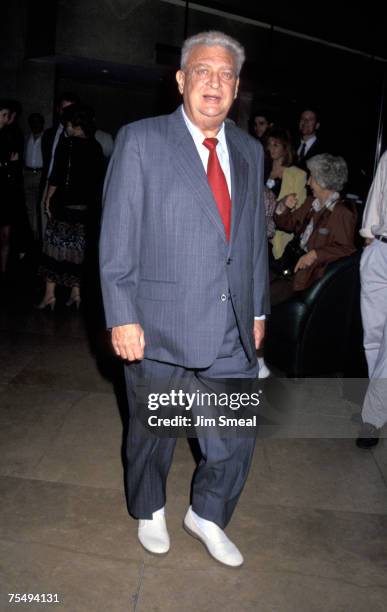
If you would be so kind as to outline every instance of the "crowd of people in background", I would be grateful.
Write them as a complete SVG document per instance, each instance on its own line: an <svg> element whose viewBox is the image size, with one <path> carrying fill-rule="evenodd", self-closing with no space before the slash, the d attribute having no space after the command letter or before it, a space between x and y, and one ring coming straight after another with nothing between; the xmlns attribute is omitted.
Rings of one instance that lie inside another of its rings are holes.
<svg viewBox="0 0 387 612"><path fill-rule="evenodd" d="M0 269L2 286L7 287L12 258L17 262L35 253L37 286L40 278L41 298L36 301L35 308L54 310L57 300L56 289L59 285L67 290L66 306L80 307L85 260L90 254L96 269L103 181L114 143L112 135L97 128L93 109L82 104L78 95L67 91L59 97L56 106L56 122L45 131L44 116L39 112L33 112L28 118L28 134L23 134L19 124L22 107L17 100L0 99ZM319 136L320 116L316 108L306 107L299 114L298 137L292 137L290 131L278 122L269 110L260 109L252 113L250 127L251 135L260 141L264 150L264 189L272 305L285 300L294 292L307 289L323 275L328 263L352 254L360 244L359 233L365 238L365 246L371 244L374 237L386 242L383 207L375 204L376 199L384 197L386 153L383 157L375 180L380 182L378 190L373 185L361 227L364 194L356 195L345 190L348 180L348 165L341 156L331 154L329 148ZM382 372L385 367L384 343L378 338L385 328L385 318L378 305L370 301L369 283L362 283L363 320L367 358L373 351L366 348L379 333L377 342L382 356L372 358ZM368 447L377 442L378 431L387 418L381 408L378 414L367 408L370 401L367 395L364 420L367 429L358 443ZM384 251L377 240L367 254L366 260L379 249L384 257ZM264 378L271 373L260 355L260 370ZM372 231L370 217L379 230ZM370 365L370 375L377 370Z"/></svg>
<svg viewBox="0 0 387 612"><path fill-rule="evenodd" d="M43 295L36 300L35 308L54 310L57 303L57 287L64 287L67 292L65 306L80 308L87 259L97 269L97 251L103 182L108 160L113 150L113 137L96 127L94 109L81 104L78 94L65 91L56 103L56 123L44 131L44 117L37 111L28 117L29 133L25 139L16 121L22 110L17 103L5 100L0 102L0 177L3 202L0 213L0 237L2 282L7 278L11 245L17 257L22 257L37 245L36 277ZM356 211L353 203L340 197L349 174L343 158L327 154L319 137L320 121L318 110L310 107L302 110L299 116L299 141L293 140L288 129L278 124L271 112L263 109L253 112L251 119L251 132L262 144L264 151L264 197L270 265L270 288L272 305L285 300L296 291L306 289L322 275L328 263L353 252L355 248ZM261 378L270 375L261 351L258 356ZM344 219L345 229L339 228Z"/></svg>
<svg viewBox="0 0 387 612"><path fill-rule="evenodd" d="M103 180L109 158L113 150L113 136L97 128L93 108L81 104L78 94L66 91L57 99L55 124L44 131L44 117L37 111L28 116L29 133L24 137L18 123L21 112L21 105L11 100L0 101L0 175L2 198L0 213L0 247L2 280L6 279L11 249L16 257L23 258L33 245L38 245L39 255L37 270L44 287L43 297L36 305L39 309L54 309L56 302L56 286L64 286L70 290L66 305L80 306L84 256L97 245ZM321 275L327 262L347 255L355 250L356 206L353 198L343 198L343 191L348 179L348 170L345 160L339 156L332 156L319 136L320 116L316 108L306 107L299 113L298 136L292 138L288 128L281 126L270 111L261 109L253 112L250 125L252 135L260 141L264 150L264 194L271 275L271 297L273 303L288 298L289 292L307 288ZM336 230L344 218L347 231ZM331 227L328 231L324 223L328 217ZM327 254L323 258L322 246Z"/></svg>
<svg viewBox="0 0 387 612"><path fill-rule="evenodd" d="M22 110L20 104L12 100L0 100L0 185L1 195L0 218L0 244L1 284L7 286L13 261L34 256L37 261L37 279L44 283L45 290L42 300L35 305L40 309L48 308L53 309L56 301L55 290L58 285L68 287L70 292L66 305L80 306L83 264L88 252L96 253L98 241L98 229L101 212L102 186L108 160L113 150L113 136L97 128L93 109L82 104L78 96L70 92L65 92L59 97L56 107L56 119L55 124L44 131L44 116L38 112L33 113L27 118L29 130L24 136L18 122Z"/></svg>
<svg viewBox="0 0 387 612"><path fill-rule="evenodd" d="M24 136L17 121L22 111L20 104L11 100L0 100L0 175L2 198L0 213L0 247L2 280L6 278L11 248L14 254L21 258L36 244L41 251L38 271L45 283L45 291L38 308L55 308L55 288L59 283L70 288L69 304L79 305L82 263L89 243L98 240L97 226L100 213L101 191L105 170L113 149L113 136L96 127L94 109L82 105L77 94L65 91L59 98L56 105L56 123L44 131L44 117L37 111L28 116L29 133ZM292 138L289 130L278 123L270 111L262 109L254 111L251 118L251 132L262 144L265 154L265 189L264 193L269 251L273 279L283 275L281 268L288 245L294 246L294 235L288 223L284 228L284 216L280 219L277 208L280 204L290 208L290 201L284 199L292 195L291 206L295 209L302 207L312 193L308 180L309 173L308 162L314 156L329 152L319 137L320 121L319 113L315 108L305 107L299 115L299 140ZM284 271L292 276L295 270L285 266ZM338 157L330 163L342 163ZM349 251L346 244L342 253ZM326 158L322 163L329 163Z"/></svg>
<svg viewBox="0 0 387 612"><path fill-rule="evenodd" d="M69 290L66 306L80 307L85 257L94 252L96 260L103 179L109 158L113 150L113 137L97 128L93 109L82 105L77 94L65 91L56 103L56 124L44 131L44 119L38 111L28 117L30 132L25 141L14 117L22 110L10 101L1 101L0 132L0 147L2 162L2 190L6 195L1 211L1 248L2 276L6 275L12 235L19 238L14 247L20 253L26 253L33 242L39 245L38 275L44 288L43 295L36 305L38 309L54 309L57 302L56 290L59 285ZM264 196L271 275L271 302L275 303L285 300L295 291L307 288L322 275L328 262L352 253L355 249L356 212L353 203L343 200L340 194L348 178L346 163L342 158L328 155L319 137L320 121L318 110L310 107L302 110L299 117L299 142L293 142L289 130L279 124L268 110L256 110L251 117L251 132L262 144L264 151ZM260 354L260 370L262 377L270 374ZM337 227L345 219L345 231ZM315 160L312 173L309 162Z"/></svg>
<svg viewBox="0 0 387 612"><path fill-rule="evenodd" d="M299 114L298 135L292 138L290 131L276 122L273 114L263 109L254 111L251 122L252 132L260 141L265 150L265 190L264 195L267 221L271 275L271 302L276 303L289 297L292 292L306 289L321 277L328 263L351 254L356 250L356 229L362 213L360 195L348 194L348 166L343 157L331 154L329 146L319 137L320 117L318 110L312 107L305 107Z"/></svg>
<svg viewBox="0 0 387 612"><path fill-rule="evenodd" d="M252 116L252 132L261 142L266 152L265 171L265 201L272 274L271 291L272 304L287 298L293 291L307 288L323 275L328 263L352 254L358 246L363 247L360 265L361 291L361 311L364 334L364 346L370 382L362 408L362 426L356 443L359 448L369 449L378 444L381 430L387 422L386 396L387 392L387 278L386 274L387 240L387 151L382 155L372 184L367 194L361 194L361 198L348 192L348 165L342 157L331 155L327 146L319 137L320 117L315 108L304 108L299 117L299 138L293 149L289 132L276 124L270 111L258 110ZM359 243L359 235L365 240Z"/></svg>

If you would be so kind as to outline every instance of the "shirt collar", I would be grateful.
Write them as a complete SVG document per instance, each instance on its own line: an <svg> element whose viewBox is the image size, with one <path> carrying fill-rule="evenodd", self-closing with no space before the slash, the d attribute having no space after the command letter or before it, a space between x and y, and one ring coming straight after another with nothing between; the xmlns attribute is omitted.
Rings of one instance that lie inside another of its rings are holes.
<svg viewBox="0 0 387 612"><path fill-rule="evenodd" d="M300 147L301 146L304 144L305 144L306 148L310 148L314 143L317 139L317 137L315 134L313 137L312 135L309 139L305 140L303 140L302 138Z"/></svg>
<svg viewBox="0 0 387 612"><path fill-rule="evenodd" d="M340 196L338 192L334 192L326 201L324 205L321 205L321 204L317 198L313 201L312 206L315 212L318 212L324 208L324 207L331 211L333 210L335 206L337 201L339 200Z"/></svg>
<svg viewBox="0 0 387 612"><path fill-rule="evenodd" d="M196 146L203 145L203 142L206 137L197 126L193 124L191 120L188 117L184 109L184 105L181 105L182 114L185 122L190 133L194 141ZM217 139L220 146L227 152L226 136L225 131L225 125L223 121L222 124L216 136Z"/></svg>

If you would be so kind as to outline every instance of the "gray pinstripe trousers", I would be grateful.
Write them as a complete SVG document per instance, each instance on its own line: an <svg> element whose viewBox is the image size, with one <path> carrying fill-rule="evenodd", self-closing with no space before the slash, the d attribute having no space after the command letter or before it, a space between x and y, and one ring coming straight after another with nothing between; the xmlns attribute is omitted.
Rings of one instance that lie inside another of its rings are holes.
<svg viewBox="0 0 387 612"><path fill-rule="evenodd" d="M204 385L207 391L206 381L218 378L257 378L258 364L249 362L241 343L231 300L229 300L227 321L224 340L217 359L207 370L188 370L179 366L153 361L146 359L139 363L126 365L125 370L130 420L127 444L127 491L129 512L137 518L151 519L153 512L165 505L167 476L172 462L176 438L155 436L148 433L141 422L138 411L146 409L138 400L138 389L139 381L147 381L148 390L152 385L152 379L160 380L164 390L181 388L195 390ZM198 437L201 454L201 459L194 474L192 484L192 507L198 515L216 523L223 529L229 522L245 483L251 462L255 444L255 436L245 437L223 437L218 429L209 436Z"/></svg>

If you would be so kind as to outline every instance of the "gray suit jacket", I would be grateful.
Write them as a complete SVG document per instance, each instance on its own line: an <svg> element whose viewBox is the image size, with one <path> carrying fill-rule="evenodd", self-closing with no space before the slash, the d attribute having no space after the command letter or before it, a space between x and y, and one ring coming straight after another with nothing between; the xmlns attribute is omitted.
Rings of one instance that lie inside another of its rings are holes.
<svg viewBox="0 0 387 612"><path fill-rule="evenodd" d="M251 362L256 360L253 333L253 317L268 312L267 242L263 201L263 152L260 144L231 123L226 123L226 137L230 156L232 191L232 222L230 243L226 241L223 225L196 147L178 108L173 114L144 120L127 125L120 130L105 181L103 217L100 246L100 262L102 286L107 326L111 327L131 323L140 323L144 329L146 346L145 357L190 368L206 368L215 361L224 337L227 311L227 296L231 294L243 345Z"/></svg>

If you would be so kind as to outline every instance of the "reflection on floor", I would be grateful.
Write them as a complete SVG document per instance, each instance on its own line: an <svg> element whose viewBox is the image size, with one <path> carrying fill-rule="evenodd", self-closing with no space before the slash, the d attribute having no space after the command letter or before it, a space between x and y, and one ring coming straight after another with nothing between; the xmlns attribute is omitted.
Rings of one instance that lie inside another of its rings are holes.
<svg viewBox="0 0 387 612"><path fill-rule="evenodd" d="M71 612L146 612L235 611L268 612L357 612L386 610L387 508L387 443L384 439L372 453L358 450L350 437L327 436L334 423L356 422L360 407L343 399L333 406L330 394L320 393L319 406L329 426L319 437L265 435L258 440L252 470L228 532L245 555L245 565L237 571L224 568L208 557L201 544L182 531L182 520L189 501L189 490L194 461L185 440L179 440L168 484L167 516L172 540L171 552L161 559L146 554L136 539L136 522L128 516L125 503L121 451L123 431L127 423L120 365L110 353L108 337L104 330L98 291L90 292L80 313L65 308L65 293L58 295L58 307L53 313L34 310L34 278L13 281L1 298L0 315L1 524L2 586L0 610L8 610L8 593L56 593L62 605L24 604L26 610L59 609Z"/></svg>

